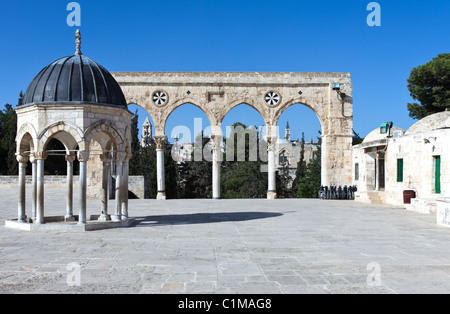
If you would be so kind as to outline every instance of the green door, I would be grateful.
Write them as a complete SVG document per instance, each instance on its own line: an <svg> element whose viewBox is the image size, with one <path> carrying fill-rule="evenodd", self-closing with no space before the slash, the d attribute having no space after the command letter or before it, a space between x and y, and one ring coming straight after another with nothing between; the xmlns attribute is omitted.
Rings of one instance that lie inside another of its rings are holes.
<svg viewBox="0 0 450 314"><path fill-rule="evenodd" d="M441 157L439 156L435 156L435 192L436 194L440 194L441 192Z"/></svg>

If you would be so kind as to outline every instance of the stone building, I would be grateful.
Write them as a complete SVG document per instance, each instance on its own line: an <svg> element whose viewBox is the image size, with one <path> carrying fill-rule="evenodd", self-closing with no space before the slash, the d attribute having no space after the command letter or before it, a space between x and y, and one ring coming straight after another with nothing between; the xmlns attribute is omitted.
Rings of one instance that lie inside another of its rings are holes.
<svg viewBox="0 0 450 314"><path fill-rule="evenodd" d="M277 165L278 169L287 166L295 173L295 170L300 159L301 151L301 147L302 143L299 139L291 140L291 131L290 127L289 122L287 122L284 139L279 139L277 142L278 147L277 149L278 163ZM318 149L318 144L313 142L305 142L304 147L304 159L307 165L312 160L314 156Z"/></svg>
<svg viewBox="0 0 450 314"><path fill-rule="evenodd" d="M67 165L67 187L65 212L60 213L66 222L77 220L79 225L85 225L88 220L86 202L89 193L97 194L99 200L98 221L126 221L128 217L128 161L130 157L130 123L132 115L127 108L127 103L120 87L111 74L104 68L81 53L81 35L77 30L76 39L76 51L73 55L56 60L40 71L30 84L26 92L22 105L16 108L18 129L16 138L17 146L17 159L19 163L19 188L18 223L45 224L47 220L44 211L44 166L48 154L65 154ZM80 163L79 188L80 189L79 214L75 215L73 211L73 162L76 157ZM25 170L28 162L32 162L32 198L31 215L26 216L25 195ZM116 202L115 211L111 216L108 212L109 186L112 179L111 168L115 168L115 196ZM59 140L64 146L64 151L48 151L47 146L51 139Z"/></svg>
<svg viewBox="0 0 450 314"><path fill-rule="evenodd" d="M437 200L450 194L450 112L444 111L429 116L417 122L406 131L394 127L388 134L380 134L380 129L376 129L369 134L362 143L353 147L353 184L358 186L358 191L355 198L361 202L376 203L404 206L412 210L427 212L435 212ZM416 197L412 199L411 204L404 204L403 191L414 191Z"/></svg>
<svg viewBox="0 0 450 314"><path fill-rule="evenodd" d="M142 129L142 137L141 146L144 147L148 146L150 143L152 139L152 125L148 117L149 116L147 116L143 124Z"/></svg>

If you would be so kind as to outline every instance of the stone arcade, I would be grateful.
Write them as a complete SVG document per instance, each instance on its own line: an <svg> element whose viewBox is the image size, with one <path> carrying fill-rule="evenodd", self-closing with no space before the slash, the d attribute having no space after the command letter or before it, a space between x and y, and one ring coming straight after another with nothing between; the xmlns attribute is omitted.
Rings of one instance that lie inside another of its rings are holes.
<svg viewBox="0 0 450 314"><path fill-rule="evenodd" d="M164 147L167 137L165 133L165 124L170 115L176 108L189 103L199 107L209 119L212 129L212 139L215 143L213 151L213 198L220 199L220 145L223 137L221 126L223 119L230 110L241 104L246 104L257 110L266 123L268 150L268 198L273 199L277 197L275 181L276 163L277 123L282 113L292 105L303 104L314 111L322 125L322 185L349 185L352 180L352 167L353 105L351 77L349 73L308 73L230 72L113 72L112 74L121 87L129 104L135 104L145 109L154 121L157 149L158 199L165 199L164 170ZM337 91L333 87L336 82L340 83Z"/></svg>

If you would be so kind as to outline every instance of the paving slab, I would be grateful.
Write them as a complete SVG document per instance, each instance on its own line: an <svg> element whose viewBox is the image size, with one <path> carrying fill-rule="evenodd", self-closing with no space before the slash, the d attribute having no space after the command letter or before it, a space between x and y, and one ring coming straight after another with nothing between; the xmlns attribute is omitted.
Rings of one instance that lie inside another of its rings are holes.
<svg viewBox="0 0 450 314"><path fill-rule="evenodd" d="M435 216L422 214L382 205L370 205L349 201L330 201L289 199L269 200L129 200L129 214L137 219L133 227L75 233L59 231L25 231L6 229L3 223L8 219L14 219L17 214L17 191L13 189L1 189L0 197L0 293L173 293L282 294L305 293L450 293L450 229L436 225ZM46 189L45 207L46 215L54 216L63 215L65 206L64 189ZM98 215L101 207L100 202L88 201L88 215ZM31 213L29 192L27 197L27 214ZM114 201L110 201L110 212L114 210ZM68 265L79 265L78 271L73 269ZM75 203L74 214L78 210Z"/></svg>

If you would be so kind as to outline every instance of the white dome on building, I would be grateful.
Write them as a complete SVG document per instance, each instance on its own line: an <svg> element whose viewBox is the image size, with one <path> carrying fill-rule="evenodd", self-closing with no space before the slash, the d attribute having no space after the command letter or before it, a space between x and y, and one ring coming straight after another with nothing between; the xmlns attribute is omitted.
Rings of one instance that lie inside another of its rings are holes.
<svg viewBox="0 0 450 314"><path fill-rule="evenodd" d="M410 127L406 133L409 134L430 131L439 129L450 128L450 111L444 111L442 112L436 113L428 116L420 120Z"/></svg>
<svg viewBox="0 0 450 314"><path fill-rule="evenodd" d="M381 134L380 132L380 128L376 128L368 134L365 138L363 142L364 143L381 140L387 138L388 134ZM393 133L397 131L402 131L404 134L405 130L404 129L394 126L393 126L391 130L391 134L395 134Z"/></svg>

